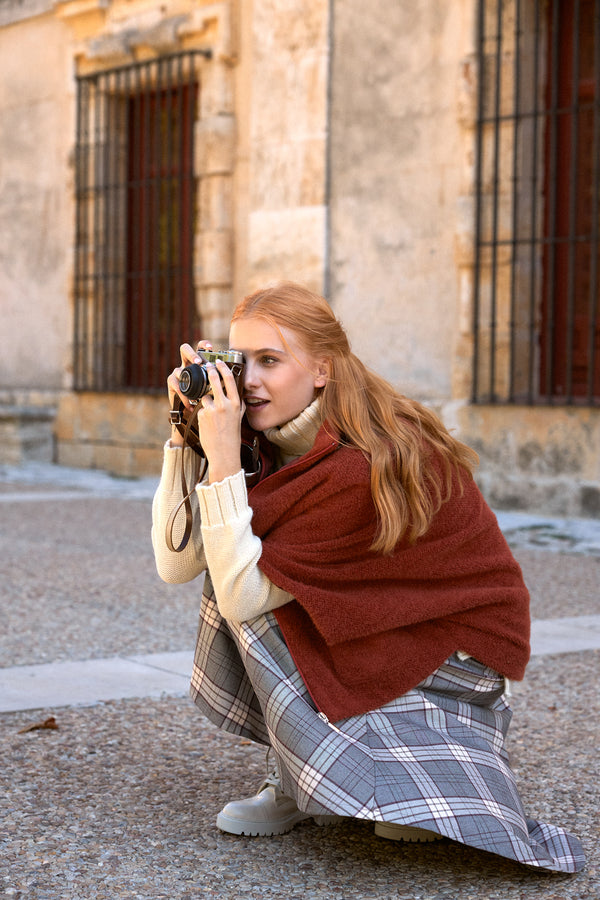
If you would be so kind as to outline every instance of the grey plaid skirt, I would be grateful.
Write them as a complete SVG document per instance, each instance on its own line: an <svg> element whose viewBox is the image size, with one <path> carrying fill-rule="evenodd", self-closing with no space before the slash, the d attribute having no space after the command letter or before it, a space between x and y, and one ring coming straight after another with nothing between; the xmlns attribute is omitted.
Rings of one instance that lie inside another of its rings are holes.
<svg viewBox="0 0 600 900"><path fill-rule="evenodd" d="M203 597L191 687L192 698L203 714L221 729L273 747L284 793L294 798L299 808L312 815L329 814L422 827L451 839L535 867L558 872L576 872L584 866L583 850L577 838L557 827L526 818L504 746L511 713L504 697L504 678L473 659L462 660L455 654L417 687L378 709L334 723L318 712L291 656L272 612L240 625L222 619L211 592Z"/></svg>

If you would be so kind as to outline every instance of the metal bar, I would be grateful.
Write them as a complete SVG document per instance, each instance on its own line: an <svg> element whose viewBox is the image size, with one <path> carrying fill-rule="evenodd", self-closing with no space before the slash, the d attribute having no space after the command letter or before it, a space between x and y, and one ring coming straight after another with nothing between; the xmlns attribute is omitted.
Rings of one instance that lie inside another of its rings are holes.
<svg viewBox="0 0 600 900"><path fill-rule="evenodd" d="M112 391L120 386L119 322L119 284L124 274L119 266L120 240L119 229L122 222L122 210L120 205L121 179L119 168L119 138L122 132L121 125L121 108L120 99L123 94L123 80L122 73L113 73L113 87L110 97L111 120L109 138L110 153L109 158L109 176L111 188L110 197L110 218L111 222L109 264L109 292L110 316L109 320L110 334L110 369L109 378Z"/></svg>
<svg viewBox="0 0 600 900"><path fill-rule="evenodd" d="M186 123L193 129L193 118L186 118L185 111L186 92L192 92L193 67L192 60L188 60L187 69L187 81L180 58L178 69L176 107L176 117L180 125L178 153L178 169L179 175L177 197L177 233L176 240L178 252L177 257L177 270L174 274L173 286L175 321L174 327L170 332L170 339L168 347L169 356L175 358L177 341L185 336L188 341L193 340L193 335L189 332L189 311L183 305L189 301L189 297L184 297L184 279L182 267L185 259L183 245L187 240L187 236L184 232L184 206L186 193L187 165L187 135L184 127Z"/></svg>
<svg viewBox="0 0 600 900"><path fill-rule="evenodd" d="M535 312L537 300L537 286L536 271L537 255L542 246L537 244L537 220L539 180L539 166L538 162L540 114L539 110L540 68L541 21L540 10L540 0L535 1L535 18L533 42L534 50L533 107L532 173L531 190L531 235L529 264L530 268L529 277L529 309L528 313L529 333L528 388L528 403L533 405L535 393L534 375L535 371L536 319Z"/></svg>
<svg viewBox="0 0 600 900"><path fill-rule="evenodd" d="M82 384L82 362L81 355L85 346L85 341L82 336L83 314L83 300L82 296L84 288L83 270L85 265L83 248L84 240L84 224L83 215L85 208L85 203L83 195L84 171L84 110L88 107L84 101L84 94L86 99L89 92L89 82L84 83L78 80L77 85L76 138L75 194L76 202L75 239L74 291L74 308L73 331L74 354L73 365L73 383L76 391Z"/></svg>
<svg viewBox="0 0 600 900"><path fill-rule="evenodd" d="M553 10L552 17L553 27L551 57L552 69L550 73L551 81L551 98L548 113L550 120L549 180L550 184L548 219L548 258L546 286L546 306L547 314L545 391L547 403L553 404L554 360L555 300L554 283L556 227L557 185L556 173L557 169L557 107L558 85L558 51L559 29L559 0L553 0Z"/></svg>
<svg viewBox="0 0 600 900"><path fill-rule="evenodd" d="M92 380L92 371L93 361L91 341L91 335L93 324L93 306L94 272L93 256L94 250L93 216L95 202L94 185L93 118L98 90L98 84L96 80L90 83L92 90L88 92L85 116L85 164L84 208L85 230L84 265L85 276L83 302L84 336L84 351L82 355L82 389L89 389L93 387Z"/></svg>
<svg viewBox="0 0 600 900"><path fill-rule="evenodd" d="M516 336L516 319L517 297L516 283L518 232L519 226L519 170L518 161L519 129L521 114L520 94L521 90L521 55L520 50L521 28L521 5L520 0L515 0L514 54L513 119L512 193L512 227L510 271L510 320L509 324L510 338L509 367L509 383L508 398L509 402L514 402L515 396Z"/></svg>
<svg viewBox="0 0 600 900"><path fill-rule="evenodd" d="M115 389L123 388L126 384L127 363L126 336L127 320L127 303L130 290L128 209L129 205L129 164L126 151L128 145L129 105L131 94L130 70L119 73L119 115L117 129L117 172L118 184L117 189L118 227L116 231L116 258L118 262L115 274L115 293L116 301L115 320L117 332L115 338L117 357L115 376Z"/></svg>
<svg viewBox="0 0 600 900"><path fill-rule="evenodd" d="M103 124L102 144L100 157L101 173L100 195L102 199L101 210L102 251L100 255L102 262L102 268L99 274L99 280L102 285L102 306L100 311L101 327L101 369L98 374L99 384L102 390L108 390L107 379L110 366L109 343L109 310L110 298L107 274L109 263L109 234L111 225L110 210L109 148L110 108L110 74L104 77L104 88L102 92Z"/></svg>
<svg viewBox="0 0 600 900"><path fill-rule="evenodd" d="M104 388L111 391L113 387L115 353L114 352L114 292L113 287L114 235L116 216L116 211L114 201L114 148L115 130L114 113L116 90L116 76L112 73L107 73L106 110L105 159L106 163L105 178L106 199L105 210L106 221L105 230L105 250L106 266L104 271L105 291L105 306L104 310L105 332L105 357L106 367L103 373Z"/></svg>
<svg viewBox="0 0 600 900"><path fill-rule="evenodd" d="M173 121L173 111L176 107L174 100L174 83L171 59L165 61L166 73L166 85L164 89L164 99L165 107L162 119L164 133L163 140L166 144L166 158L164 162L166 179L162 196L163 205L164 259L160 261L164 268L161 278L161 296L159 306L159 317L156 324L155 335L159 343L158 365L154 377L154 382L157 387L163 371L166 374L169 356L168 349L170 344L169 333L172 329L172 325L165 314L169 297L173 298L172 307L178 308L178 299L173 292L173 224L172 220L176 195L173 189L175 176L174 161L174 142L181 139L182 120Z"/></svg>
<svg viewBox="0 0 600 900"><path fill-rule="evenodd" d="M153 378L160 365L158 342L150 339L156 335L159 316L161 286L160 281L160 269L162 261L161 250L161 191L162 187L161 172L162 161L161 132L161 95L163 88L164 64L162 59L157 59L154 64L156 75L153 86L154 100L154 114L151 124L153 152L152 193L152 212L153 232L151 236L152 253L149 261L150 267L149 273L152 283L151 304L144 322L143 335L143 343L151 362L151 372Z"/></svg>
<svg viewBox="0 0 600 900"><path fill-rule="evenodd" d="M490 360L489 383L489 399L491 403L496 402L497 311L498 243L498 224L500 173L500 136L499 113L501 106L502 75L501 71L502 59L502 30L503 8L502 0L498 0L497 4L496 33L496 65L494 95L495 126L494 137L493 188L492 213L492 267L490 313Z"/></svg>
<svg viewBox="0 0 600 900"><path fill-rule="evenodd" d="M126 384L127 363L125 346L126 342L126 329L127 301L130 289L128 212L129 208L129 166L127 153L129 120L130 113L129 100L131 94L130 75L126 71L122 78L122 89L119 100L120 115L118 140L119 172L119 240L118 311L117 315L119 359L118 372L118 387L123 388Z"/></svg>
<svg viewBox="0 0 600 900"><path fill-rule="evenodd" d="M185 94L186 89L191 90L190 80L192 68L192 61L188 59L187 80L183 65L183 60L179 58L176 82L177 87L174 106L176 120L179 124L179 137L177 147L177 160L176 164L178 175L176 195L176 209L177 221L173 223L173 239L176 250L176 266L172 274L170 285L173 298L173 324L168 331L168 339L165 349L167 360L176 359L177 342L184 339L192 341L192 335L187 333L188 325L183 293L184 285L182 268L183 256L183 243L186 239L184 232L184 208L186 169Z"/></svg>
<svg viewBox="0 0 600 900"><path fill-rule="evenodd" d="M592 404L598 399L595 395L596 375L596 332L598 328L598 307L600 303L598 272L598 265L600 252L599 231L600 205L600 0L596 0L594 8L594 95L593 118L593 139L592 158L593 162L592 179L590 253L589 331L588 336L588 382L587 395L588 403Z"/></svg>
<svg viewBox="0 0 600 900"><path fill-rule="evenodd" d="M477 403L479 399L480 302L481 254L482 202L482 170L483 138L484 88L485 72L484 45L485 13L485 0L479 0L478 8L477 43L478 77L477 104L477 123L475 173L475 248L474 271L473 322L473 365L472 388L472 402Z"/></svg>
<svg viewBox="0 0 600 900"><path fill-rule="evenodd" d="M102 128L102 80L101 76L98 80L98 87L95 98L92 152L93 190L94 197L93 210L93 277L92 330L91 386L96 390L100 388L98 381L98 365L100 358L100 343L99 336L101 332L100 313L101 292L100 275L98 261L101 230L101 194L98 171Z"/></svg>
<svg viewBox="0 0 600 900"><path fill-rule="evenodd" d="M169 58L174 59L179 56L186 57L194 57L201 56L207 60L213 59L213 52L211 48L195 49L184 50L169 54ZM129 70L133 72L149 68L149 60L141 60L128 63L105 70L103 74L108 72L117 73ZM87 80L94 81L97 77L97 73L79 77L83 81Z"/></svg>
<svg viewBox="0 0 600 900"><path fill-rule="evenodd" d="M142 223L144 248L140 260L143 266L139 273L140 301L138 309L143 309L142 323L134 322L136 349L133 386L140 387L142 357L148 359L151 371L153 365L152 350L149 346L148 321L153 305L154 280L152 276L152 260L156 261L155 230L155 190L152 173L155 162L155 137L152 116L152 70L156 68L155 64L149 62L143 70L146 76L145 84L139 83L139 93L143 118L142 131L143 153L145 157L145 165L138 175L140 187L144 198L143 209L144 219Z"/></svg>
<svg viewBox="0 0 600 900"><path fill-rule="evenodd" d="M567 308L566 363L566 400L571 405L573 401L573 377L575 322L575 264L578 179L578 165L579 76L580 1L574 0L574 16L572 36L572 86L570 112L570 151L569 184L568 241L568 275Z"/></svg>
<svg viewBox="0 0 600 900"><path fill-rule="evenodd" d="M190 65L187 98L187 114L186 119L188 126L186 154L186 165L183 186L183 197L182 206L186 203L185 219L187 226L181 238L186 242L186 249L182 255L183 263L187 268L185 275L188 308L186 328L190 329L193 337L200 337L200 317L196 300L196 288L194 274L194 226L196 202L196 181L194 168L196 131L196 121L200 116L200 87L197 80L193 60L190 60Z"/></svg>
<svg viewBox="0 0 600 900"><path fill-rule="evenodd" d="M128 200L130 205L127 213L128 229L128 248L129 288L127 296L125 345L124 350L127 368L127 388L133 388L136 382L140 356L140 343L135 316L140 307L145 288L142 270L145 243L143 234L145 219L144 189L141 179L146 143L146 135L145 110L141 85L141 74L143 70L138 67L132 69L130 74L132 86L128 104L129 114L127 141L128 170L129 178Z"/></svg>

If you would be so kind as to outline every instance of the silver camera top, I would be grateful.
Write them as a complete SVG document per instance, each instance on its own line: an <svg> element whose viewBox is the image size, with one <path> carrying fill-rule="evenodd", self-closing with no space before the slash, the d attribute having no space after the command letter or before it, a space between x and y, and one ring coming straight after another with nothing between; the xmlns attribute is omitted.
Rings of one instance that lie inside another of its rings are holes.
<svg viewBox="0 0 600 900"><path fill-rule="evenodd" d="M198 350L198 355L205 360L205 362L215 363L217 360L221 360L228 364L239 364L243 363L243 354L241 351L229 349L230 350Z"/></svg>

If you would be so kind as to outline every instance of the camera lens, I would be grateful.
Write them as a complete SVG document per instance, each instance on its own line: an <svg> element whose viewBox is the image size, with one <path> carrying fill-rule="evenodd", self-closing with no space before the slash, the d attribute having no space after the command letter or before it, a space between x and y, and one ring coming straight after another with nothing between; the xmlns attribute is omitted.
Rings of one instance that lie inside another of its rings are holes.
<svg viewBox="0 0 600 900"><path fill-rule="evenodd" d="M182 370L179 380L179 384L181 393L190 399L196 400L201 398L206 393L210 386L206 370L204 366L196 364L191 364Z"/></svg>

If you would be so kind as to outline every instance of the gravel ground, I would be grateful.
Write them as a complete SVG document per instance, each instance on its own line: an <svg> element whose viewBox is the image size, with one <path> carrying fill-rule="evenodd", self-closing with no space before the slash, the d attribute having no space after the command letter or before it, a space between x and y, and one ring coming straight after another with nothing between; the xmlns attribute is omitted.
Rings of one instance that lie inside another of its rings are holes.
<svg viewBox="0 0 600 900"><path fill-rule="evenodd" d="M568 554L513 546L513 554L521 566L525 580L530 592L532 618L545 619L600 614L600 557L573 556Z"/></svg>
<svg viewBox="0 0 600 900"><path fill-rule="evenodd" d="M216 813L229 798L243 795L260 782L264 768L264 750L215 730L186 699L123 701L90 707L53 710L59 729L18 733L40 716L22 713L1 716L0 751L3 761L0 786L5 814L0 829L3 844L0 886L6 896L52 900L112 900L116 898L190 898L299 898L324 900L354 898L410 898L416 900L597 900L600 895L600 856L597 845L598 734L588 724L597 721L597 692L588 690L600 678L600 652L564 657L535 658L526 682L518 688L509 748L528 814L566 826L581 837L588 855L587 869L573 877L537 872L494 856L447 841L432 845L403 845L375 838L370 824L350 821L325 828L303 823L287 835L264 839L222 835L214 825Z"/></svg>
<svg viewBox="0 0 600 900"><path fill-rule="evenodd" d="M1 505L0 536L7 551L0 560L0 605L3 611L4 626L0 635L0 666L21 665L71 659L79 660L128 654L173 651L194 647L199 584L166 585L157 576L150 541L151 501L147 498L119 499L80 493L75 499L22 502L3 501ZM522 568L532 596L532 615L538 619L599 613L600 557L559 553L545 548L534 549L521 538L512 549ZM27 486L26 491L36 487L43 496L49 486Z"/></svg>
<svg viewBox="0 0 600 900"><path fill-rule="evenodd" d="M350 821L325 828L303 823L286 836L263 839L220 834L213 821L225 801L252 793L264 773L264 750L215 730L186 698L141 699L0 715L0 896L33 900L118 900L124 898L183 900L253 898L458 900L600 900L598 825L600 651L533 658L524 682L514 686L514 718L508 747L528 814L569 828L582 839L588 856L587 869L573 877L543 873L446 841L430 845L402 845L376 838L369 823ZM49 498L61 486L41 478L18 484L0 469L2 559L0 585L3 622L0 638L0 666L184 649L193 646L198 585L166 586L156 576L149 540L149 485L109 483L68 482L67 487L79 499ZM514 546L532 593L533 613L540 618L599 613L597 557L557 551L556 542L539 548L521 532ZM53 714L58 728L19 732Z"/></svg>
<svg viewBox="0 0 600 900"><path fill-rule="evenodd" d="M0 636L0 666L31 664L68 659L78 660L119 655L183 650L194 645L200 584L166 585L157 576L150 540L150 500L119 500L84 496L75 500L19 503L2 502L0 528L1 543L9 549L0 560L0 603L4 613L4 627Z"/></svg>

